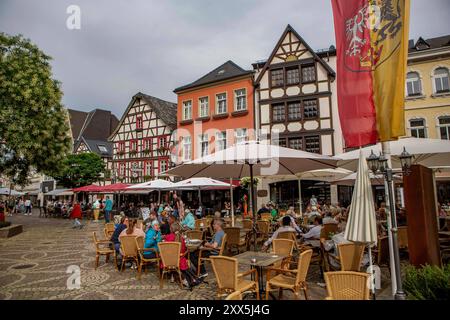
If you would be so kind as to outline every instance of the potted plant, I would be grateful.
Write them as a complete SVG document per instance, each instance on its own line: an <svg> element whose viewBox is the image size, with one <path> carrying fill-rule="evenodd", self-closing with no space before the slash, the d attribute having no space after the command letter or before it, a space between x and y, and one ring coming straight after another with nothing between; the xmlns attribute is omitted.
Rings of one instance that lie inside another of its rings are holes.
<svg viewBox="0 0 450 320"><path fill-rule="evenodd" d="M153 176L149 175L145 175L144 177L144 181L151 181L153 178Z"/></svg>
<svg viewBox="0 0 450 320"><path fill-rule="evenodd" d="M145 149L141 152L143 152L143 154L147 155L151 153L151 151L148 147L147 149Z"/></svg>
<svg viewBox="0 0 450 320"><path fill-rule="evenodd" d="M134 156L137 155L138 151L137 153L137 150L132 150L129 152L130 156Z"/></svg>
<svg viewBox="0 0 450 320"><path fill-rule="evenodd" d="M448 301L450 298L450 264L447 264L443 267L427 265L420 268L413 266L406 266L405 272L404 289L409 300L444 300Z"/></svg>
<svg viewBox="0 0 450 320"><path fill-rule="evenodd" d="M116 153L120 156L121 156L125 154L125 151L124 150L120 150Z"/></svg>
<svg viewBox="0 0 450 320"><path fill-rule="evenodd" d="M242 179L241 177L240 184L241 186L246 189L249 189L250 185L250 177L243 177ZM257 186L260 180L259 179L254 177L253 180L253 185L256 186Z"/></svg>

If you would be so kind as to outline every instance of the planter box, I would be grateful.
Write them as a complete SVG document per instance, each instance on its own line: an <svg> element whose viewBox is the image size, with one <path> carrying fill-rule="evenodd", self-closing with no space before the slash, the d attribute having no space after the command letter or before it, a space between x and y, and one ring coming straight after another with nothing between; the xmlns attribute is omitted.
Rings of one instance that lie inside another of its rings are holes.
<svg viewBox="0 0 450 320"><path fill-rule="evenodd" d="M9 238L14 236L23 232L23 226L21 225L16 224L8 227L0 228L0 238Z"/></svg>

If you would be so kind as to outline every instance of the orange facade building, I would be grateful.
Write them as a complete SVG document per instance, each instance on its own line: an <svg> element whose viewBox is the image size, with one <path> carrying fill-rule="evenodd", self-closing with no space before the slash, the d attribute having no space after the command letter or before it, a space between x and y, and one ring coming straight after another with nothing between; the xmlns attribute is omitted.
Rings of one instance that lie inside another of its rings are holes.
<svg viewBox="0 0 450 320"><path fill-rule="evenodd" d="M173 90L178 96L177 127L177 149L178 163L188 161L226 148L234 144L255 138L254 130L255 126L254 117L253 71L244 70L230 60L192 83Z"/></svg>

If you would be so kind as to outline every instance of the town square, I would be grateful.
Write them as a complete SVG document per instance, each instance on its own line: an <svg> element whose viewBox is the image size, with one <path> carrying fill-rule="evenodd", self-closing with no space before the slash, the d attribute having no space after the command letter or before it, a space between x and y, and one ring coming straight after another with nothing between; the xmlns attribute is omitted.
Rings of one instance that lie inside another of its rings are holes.
<svg viewBox="0 0 450 320"><path fill-rule="evenodd" d="M270 316L274 300L293 301L369 300L381 303L388 300L450 300L450 29L448 23L449 2L409 0L243 1L110 1L106 7L104 1L18 1L0 0L0 300L124 300L155 301L182 300L169 311L181 316L213 317L220 315ZM227 305L228 300L244 300L249 305ZM201 303L214 300L215 307Z"/></svg>

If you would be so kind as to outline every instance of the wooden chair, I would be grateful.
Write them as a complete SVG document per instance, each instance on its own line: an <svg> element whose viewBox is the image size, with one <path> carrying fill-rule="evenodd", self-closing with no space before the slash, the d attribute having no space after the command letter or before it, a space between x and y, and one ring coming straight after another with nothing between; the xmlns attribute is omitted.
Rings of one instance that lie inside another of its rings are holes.
<svg viewBox="0 0 450 320"><path fill-rule="evenodd" d="M272 217L271 213L268 213L264 212L266 213L261 213L261 220L270 221L271 221Z"/></svg>
<svg viewBox="0 0 450 320"><path fill-rule="evenodd" d="M242 295L241 291L234 291L234 292L228 295L225 299L226 300L242 300Z"/></svg>
<svg viewBox="0 0 450 320"><path fill-rule="evenodd" d="M227 227L223 229L225 233L227 236L227 244L228 252L231 254L232 247L233 248L237 249L239 255L240 251L240 247L245 246L247 245L247 241L245 237L241 237L240 232L241 229L238 227Z"/></svg>
<svg viewBox="0 0 450 320"><path fill-rule="evenodd" d="M403 249L407 250L408 248L408 241L407 226L401 226L396 229L398 230L397 233L398 245L399 249Z"/></svg>
<svg viewBox="0 0 450 320"><path fill-rule="evenodd" d="M369 287L368 283L370 275L367 273L356 272L350 271L337 271L333 272L325 272L325 279L328 295L326 298L328 300L369 300Z"/></svg>
<svg viewBox="0 0 450 320"><path fill-rule="evenodd" d="M210 259L214 273L216 277L218 290L217 294L219 298L221 294L228 293L238 291L242 292L249 291L255 292L257 296L257 300L259 300L259 291L258 282L244 279L242 278L253 273L256 279L258 279L257 269L252 269L246 272L242 273L238 273L238 262L236 258L221 256L214 256L210 258Z"/></svg>
<svg viewBox="0 0 450 320"><path fill-rule="evenodd" d="M110 255L113 255L114 258L115 268L117 268L117 258L113 242L109 240L104 239L100 241L97 237L96 232L93 232L93 237L94 243L96 250L96 260L95 269L97 269L99 262L100 255L101 256L106 256L106 263L110 262L109 261ZM112 250L111 248L110 246L112 246Z"/></svg>
<svg viewBox="0 0 450 320"><path fill-rule="evenodd" d="M194 229L197 230L203 230L203 228L207 227L206 220L207 219L196 219L195 221L195 225Z"/></svg>
<svg viewBox="0 0 450 320"><path fill-rule="evenodd" d="M115 230L115 226L114 223L109 223L105 224L105 234L107 234L107 238L110 239L113 234Z"/></svg>
<svg viewBox="0 0 450 320"><path fill-rule="evenodd" d="M178 274L181 288L183 287L182 282L181 271L179 265L180 261L181 243L177 242L160 242L158 244L159 252L162 263L162 273L160 279L160 289L164 288L163 287L164 276L166 273L175 272Z"/></svg>
<svg viewBox="0 0 450 320"><path fill-rule="evenodd" d="M156 268L158 275L160 278L159 263L160 260L158 252L154 249L152 248L144 248L144 238L142 237L136 237L135 241L136 241L137 250L139 257L139 262L138 271L137 269L138 274L137 278L140 279L141 277L142 268L146 266L151 264L156 263ZM154 258L145 258L144 253L147 252L152 252L152 251L156 253L156 257ZM146 268L145 271L147 270Z"/></svg>
<svg viewBox="0 0 450 320"><path fill-rule="evenodd" d="M326 240L330 240L331 238L331 234L335 234L338 233L338 224L330 223L328 224L324 224L321 229L320 238L325 238Z"/></svg>
<svg viewBox="0 0 450 320"><path fill-rule="evenodd" d="M121 270L122 272L126 261L132 261L136 262L136 266L138 266L139 265L137 244L136 243L136 236L126 235L128 236L123 236L120 238L122 254L122 259Z"/></svg>
<svg viewBox="0 0 450 320"><path fill-rule="evenodd" d="M298 298L300 289L303 291L306 300L308 299L307 290L306 278L308 271L313 251L312 250L308 250L301 253L297 266L297 269L290 270L288 269L270 268L267 270L266 283L266 300L268 300L269 295L271 288L279 288L279 296L281 299L283 289L287 289L293 291L294 295ZM271 273L274 272L278 274L275 277L271 278Z"/></svg>
<svg viewBox="0 0 450 320"><path fill-rule="evenodd" d="M279 255L283 255L287 256L281 261L277 262L272 266L275 268L282 268L289 264L290 261L292 256L295 243L293 240L287 239L274 239L272 242L272 250L274 254Z"/></svg>
<svg viewBox="0 0 450 320"><path fill-rule="evenodd" d="M186 232L186 236L190 239L197 239L202 240L203 238L204 232L200 230L189 230L187 231Z"/></svg>
<svg viewBox="0 0 450 320"><path fill-rule="evenodd" d="M270 226L270 225L269 221L263 220L258 220L257 223L257 227L258 231L256 241L258 243L263 243L269 238ZM251 243L255 240L251 237L250 240Z"/></svg>
<svg viewBox="0 0 450 320"><path fill-rule="evenodd" d="M209 257L202 257L204 251L212 251L218 254L218 256L223 256L224 251L226 247L227 239L227 234L224 234L221 245L219 249L200 249L199 252L197 266L197 276L201 275L200 274L200 268L201 264L206 262L208 261L210 262L211 261Z"/></svg>

